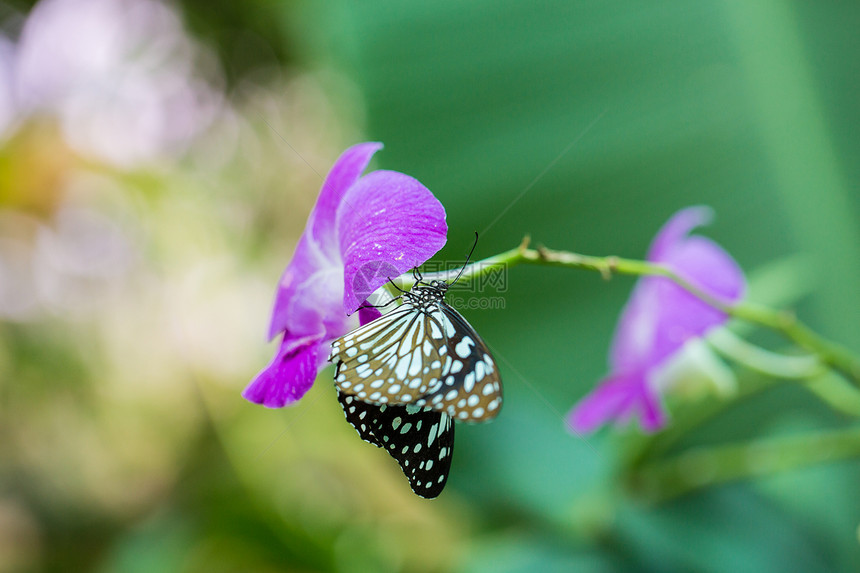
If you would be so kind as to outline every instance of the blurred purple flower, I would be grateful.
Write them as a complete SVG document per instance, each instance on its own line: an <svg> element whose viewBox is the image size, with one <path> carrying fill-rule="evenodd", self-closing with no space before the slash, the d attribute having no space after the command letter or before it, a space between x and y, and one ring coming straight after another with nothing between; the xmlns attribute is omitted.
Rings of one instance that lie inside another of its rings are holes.
<svg viewBox="0 0 860 573"><path fill-rule="evenodd" d="M193 40L185 31L181 17L169 4L156 0L40 0L24 21L17 44L0 36L0 141L33 116L47 116L57 120L66 142L78 152L123 167L168 159L184 152L193 140L225 112L224 96L217 87L221 84L221 73L208 64L212 59L211 52Z"/></svg>
<svg viewBox="0 0 860 573"><path fill-rule="evenodd" d="M355 321L348 319L371 293L393 278L426 261L445 244L447 232L444 208L425 186L403 173L380 170L361 176L375 152L383 146L378 143L363 143L350 148L341 155L328 174L295 252L279 283L269 330L270 339L283 332L281 345L270 365L257 375L242 394L249 401L275 408L293 403L308 391L328 356L330 342L348 332ZM361 310L360 317L363 324L380 313Z"/></svg>
<svg viewBox="0 0 860 573"><path fill-rule="evenodd" d="M610 352L610 373L593 392L578 403L569 415L568 421L575 432L584 433L592 431L611 420L624 423L637 415L643 430L656 431L665 425L666 419L654 374L692 338L703 336L708 330L725 322L728 316L707 304L666 278L646 277L640 279L620 319ZM708 207L690 207L677 212L661 229L652 244L647 259L652 262L664 264L691 283L722 302L733 303L741 298L745 289L745 281L741 269L727 252L708 238L688 235L693 229L710 221L712 214Z"/></svg>

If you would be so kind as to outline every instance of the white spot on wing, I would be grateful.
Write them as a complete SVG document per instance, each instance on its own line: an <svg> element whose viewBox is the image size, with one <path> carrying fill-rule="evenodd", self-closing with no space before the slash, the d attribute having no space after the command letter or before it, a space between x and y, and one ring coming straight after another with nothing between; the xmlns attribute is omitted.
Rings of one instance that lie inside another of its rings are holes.
<svg viewBox="0 0 860 573"><path fill-rule="evenodd" d="M423 365L421 354L421 347L416 347L413 352L411 363L408 372L410 376L414 376L420 373Z"/></svg>
<svg viewBox="0 0 860 573"><path fill-rule="evenodd" d="M464 379L463 388L466 393L470 393L473 390L475 382L475 372L471 372L466 375Z"/></svg>
<svg viewBox="0 0 860 573"><path fill-rule="evenodd" d="M430 429L428 433L428 441L427 443L428 447L432 444L436 437L437 433L439 429L439 425L438 423L433 425Z"/></svg>
<svg viewBox="0 0 860 573"><path fill-rule="evenodd" d="M448 317L443 315L444 317L444 322L446 329L448 338L452 338L456 333L456 329L452 321Z"/></svg>
<svg viewBox="0 0 860 573"><path fill-rule="evenodd" d="M464 336L459 343L455 346L455 351L460 357L465 358L469 357L471 353L471 347L474 346L474 341L468 336Z"/></svg>
<svg viewBox="0 0 860 573"><path fill-rule="evenodd" d="M398 363L394 373L395 377L402 380L406 378L409 367L409 357L405 357L400 359Z"/></svg>

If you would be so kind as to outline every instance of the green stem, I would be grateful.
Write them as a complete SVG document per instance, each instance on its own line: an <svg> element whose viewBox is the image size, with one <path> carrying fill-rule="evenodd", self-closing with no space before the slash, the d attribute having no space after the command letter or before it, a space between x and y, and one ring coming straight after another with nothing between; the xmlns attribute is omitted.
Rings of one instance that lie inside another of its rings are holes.
<svg viewBox="0 0 860 573"><path fill-rule="evenodd" d="M810 379L805 382L806 388L834 410L850 416L860 417L860 393L857 388L849 384L843 377L836 373L829 371L821 375Z"/></svg>
<svg viewBox="0 0 860 573"><path fill-rule="evenodd" d="M725 356L755 372L774 378L789 379L807 379L817 377L827 371L814 355L797 356L785 355L770 351L753 344L739 337L727 329L716 329L707 336L708 343Z"/></svg>
<svg viewBox="0 0 860 573"><path fill-rule="evenodd" d="M527 236L520 246L492 257L473 263L464 269L461 280L469 280L521 264L555 266L596 271L608 279L615 273L638 276L650 276L667 278L711 306L724 312L729 316L780 332L784 336L806 350L815 354L822 364L840 372L856 385L860 386L860 361L846 348L819 335L797 319L792 312L774 310L745 301L732 304L727 304L703 291L664 265L644 261L620 258L615 256L597 257L543 248L530 249ZM426 279L437 278L452 279L455 273L430 274Z"/></svg>
<svg viewBox="0 0 860 573"><path fill-rule="evenodd" d="M860 427L856 427L799 435L765 439L753 442L695 449L671 458L645 465L630 475L628 485L641 497L655 503L665 501L697 489L746 478L771 474L816 464L852 458L860 455Z"/></svg>
<svg viewBox="0 0 860 573"><path fill-rule="evenodd" d="M842 376L832 370L824 368L814 355L804 356L790 356L775 353L756 346L737 336L728 329L718 329L708 335L707 339L709 343L727 357L753 371L771 378L801 380L807 389L836 411L853 416L860 416L860 389L850 385Z"/></svg>

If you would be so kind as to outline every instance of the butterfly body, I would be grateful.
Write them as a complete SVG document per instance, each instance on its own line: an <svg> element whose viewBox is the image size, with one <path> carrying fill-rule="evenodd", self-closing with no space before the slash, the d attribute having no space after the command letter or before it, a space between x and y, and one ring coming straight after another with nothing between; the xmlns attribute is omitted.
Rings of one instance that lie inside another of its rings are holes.
<svg viewBox="0 0 860 573"><path fill-rule="evenodd" d="M453 443L453 421L482 422L492 419L498 414L502 401L500 376L488 347L464 318L444 300L449 285L444 281L419 282L401 295L402 304L390 312L334 341L329 359L336 364L335 381L339 399L347 419L364 439L388 451L399 462L416 494L434 498L442 487L428 489L427 482L445 485ZM407 432L393 431L391 426L396 418L410 424ZM444 449L431 451L431 446ZM386 441L378 433L389 437Z"/></svg>

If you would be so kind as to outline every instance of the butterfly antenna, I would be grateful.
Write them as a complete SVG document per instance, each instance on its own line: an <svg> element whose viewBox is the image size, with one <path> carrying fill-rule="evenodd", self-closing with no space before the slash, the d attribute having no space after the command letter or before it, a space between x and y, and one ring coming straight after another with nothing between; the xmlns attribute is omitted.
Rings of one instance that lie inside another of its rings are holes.
<svg viewBox="0 0 860 573"><path fill-rule="evenodd" d="M454 280L450 285L454 285L460 278L469 262L478 242L478 233L479 232L475 231L475 240L471 249L463 266L457 276Z"/></svg>
<svg viewBox="0 0 860 573"><path fill-rule="evenodd" d="M417 266L413 268L413 278L415 279L416 283L420 283L423 282L423 277L418 267Z"/></svg>
<svg viewBox="0 0 860 573"><path fill-rule="evenodd" d="M389 277L386 278L388 278L388 282L395 288L402 293L407 293L407 291L406 291L401 288Z"/></svg>
<svg viewBox="0 0 860 573"><path fill-rule="evenodd" d="M380 308L384 308L388 306L394 302L400 299L402 295L399 296L394 297L389 301L383 304L379 305L374 305L367 303L365 303L358 307L357 311L358 310L370 308L374 308L378 309ZM352 315L347 315L350 316Z"/></svg>

